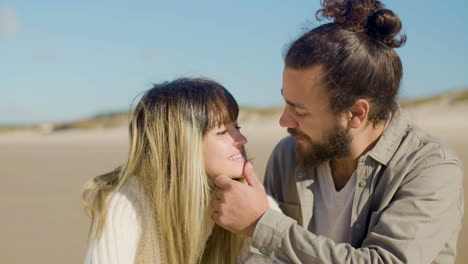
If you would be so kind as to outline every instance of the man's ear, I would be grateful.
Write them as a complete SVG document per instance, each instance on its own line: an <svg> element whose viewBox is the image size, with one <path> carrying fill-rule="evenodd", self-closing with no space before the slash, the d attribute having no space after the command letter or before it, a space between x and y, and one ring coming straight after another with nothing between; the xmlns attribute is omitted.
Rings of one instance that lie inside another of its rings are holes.
<svg viewBox="0 0 468 264"><path fill-rule="evenodd" d="M349 127L354 129L358 128L367 123L369 111L370 109L370 105L368 101L364 99L358 99L350 108L348 114L348 119L349 117L348 123Z"/></svg>

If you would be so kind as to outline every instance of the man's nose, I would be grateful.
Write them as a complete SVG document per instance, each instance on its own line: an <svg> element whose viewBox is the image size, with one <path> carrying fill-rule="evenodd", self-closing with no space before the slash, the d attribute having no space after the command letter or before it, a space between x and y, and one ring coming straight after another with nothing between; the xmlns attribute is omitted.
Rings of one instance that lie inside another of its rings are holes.
<svg viewBox="0 0 468 264"><path fill-rule="evenodd" d="M298 124L294 117L291 114L289 110L285 107L281 116L279 120L279 123L281 127L292 128L294 128L298 126Z"/></svg>

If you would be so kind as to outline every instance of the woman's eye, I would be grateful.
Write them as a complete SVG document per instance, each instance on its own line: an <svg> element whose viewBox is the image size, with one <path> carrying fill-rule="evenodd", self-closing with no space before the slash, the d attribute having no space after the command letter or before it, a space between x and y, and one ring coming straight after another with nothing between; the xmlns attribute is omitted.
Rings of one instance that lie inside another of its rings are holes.
<svg viewBox="0 0 468 264"><path fill-rule="evenodd" d="M229 132L229 129L225 129L227 130L220 131L215 134L217 135L223 135ZM235 125L234 128L238 130L240 130L241 127L237 125Z"/></svg>
<svg viewBox="0 0 468 264"><path fill-rule="evenodd" d="M218 135L222 135L227 133L229 131L226 130L221 131L216 133Z"/></svg>

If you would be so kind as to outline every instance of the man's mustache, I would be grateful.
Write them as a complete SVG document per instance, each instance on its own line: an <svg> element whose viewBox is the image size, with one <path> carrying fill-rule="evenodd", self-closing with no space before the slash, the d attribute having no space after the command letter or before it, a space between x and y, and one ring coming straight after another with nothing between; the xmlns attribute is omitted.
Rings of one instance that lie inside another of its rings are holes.
<svg viewBox="0 0 468 264"><path fill-rule="evenodd" d="M290 135L294 137L307 138L307 137L304 133L300 132L295 129L291 128L287 128L287 131Z"/></svg>

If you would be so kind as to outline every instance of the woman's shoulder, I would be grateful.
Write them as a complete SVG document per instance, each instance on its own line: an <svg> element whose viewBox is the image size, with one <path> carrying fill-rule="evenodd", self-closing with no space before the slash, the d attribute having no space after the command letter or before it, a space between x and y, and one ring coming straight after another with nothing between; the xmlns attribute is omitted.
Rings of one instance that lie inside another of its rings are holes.
<svg viewBox="0 0 468 264"><path fill-rule="evenodd" d="M140 185L137 181L133 179L129 179L116 191L109 196L108 205L108 210L110 211L115 210L119 211L124 210L127 212L132 211L136 212L140 210L142 205L145 199Z"/></svg>
<svg viewBox="0 0 468 264"><path fill-rule="evenodd" d="M139 189L138 185L132 182L126 182L121 188L110 195L108 199L105 222L102 232L96 240L91 241L88 250L85 261L86 264L91 263L132 263L135 258L137 253L138 243L140 236L142 227L140 219L142 193L139 193Z"/></svg>
<svg viewBox="0 0 468 264"><path fill-rule="evenodd" d="M119 196L123 196L127 197L128 200L137 203L141 202L144 200L144 196L143 187L139 180L134 177L131 177L125 181L122 185L115 193L115 194Z"/></svg>
<svg viewBox="0 0 468 264"><path fill-rule="evenodd" d="M140 226L139 219L142 209L143 194L139 191L139 187L136 183L132 182L127 182L122 185L120 189L111 194L108 199L107 212L107 221L106 225L110 225L119 229L124 230L128 229L129 224L137 229L138 231Z"/></svg>
<svg viewBox="0 0 468 264"><path fill-rule="evenodd" d="M140 183L134 179L129 179L117 190L110 194L107 201L106 220L106 224L111 228L116 228L113 230L132 230L136 233L139 233L144 220L148 218L147 215L149 212L147 200L144 194L143 189Z"/></svg>

